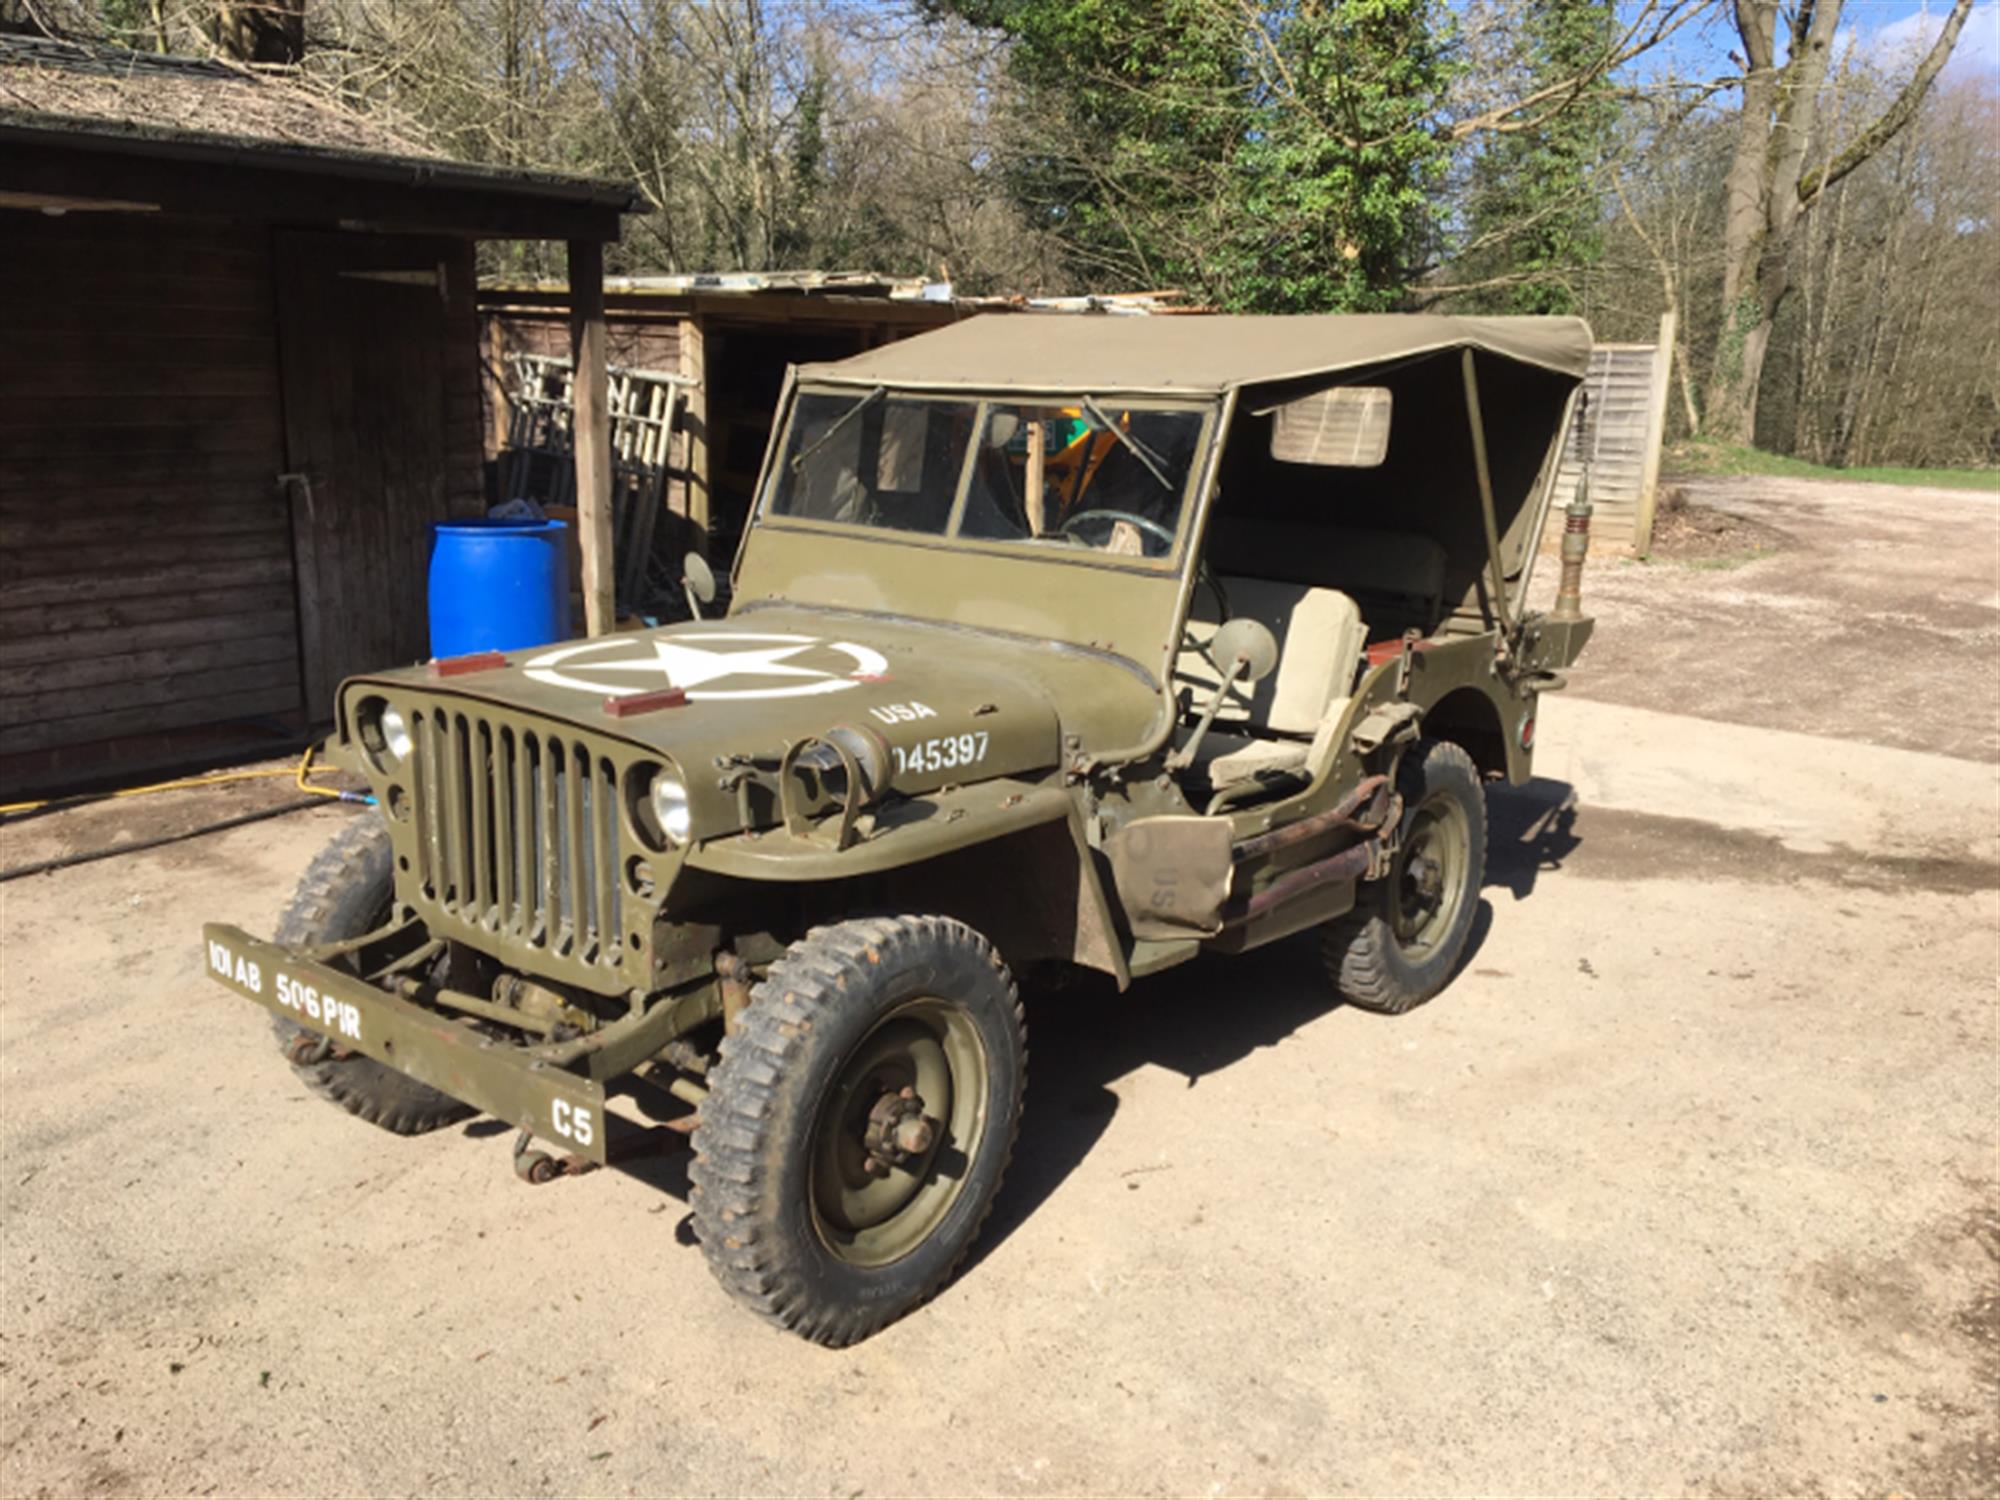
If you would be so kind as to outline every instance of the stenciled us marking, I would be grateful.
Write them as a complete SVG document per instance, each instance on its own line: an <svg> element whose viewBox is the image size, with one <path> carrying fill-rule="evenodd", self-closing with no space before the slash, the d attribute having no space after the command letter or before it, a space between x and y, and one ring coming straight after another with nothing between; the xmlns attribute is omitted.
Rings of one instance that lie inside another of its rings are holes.
<svg viewBox="0 0 2000 1500"><path fill-rule="evenodd" d="M619 698L676 686L692 701L756 700L815 696L843 691L886 676L888 663L880 653L864 645L799 635L716 631L651 638L609 637L569 644L537 655L524 664L525 677L545 685ZM826 660L829 652L846 658L844 672L805 664L797 659L804 656ZM781 680L761 686L709 686L739 678L769 678ZM710 650L711 643L736 645L740 649Z"/></svg>
<svg viewBox="0 0 2000 1500"><path fill-rule="evenodd" d="M974 731L957 734L935 736L907 745L890 743L897 774L935 772L972 766L985 759L990 741L988 731ZM873 706L867 712L884 724L910 723L940 717L935 709L921 702L911 701Z"/></svg>

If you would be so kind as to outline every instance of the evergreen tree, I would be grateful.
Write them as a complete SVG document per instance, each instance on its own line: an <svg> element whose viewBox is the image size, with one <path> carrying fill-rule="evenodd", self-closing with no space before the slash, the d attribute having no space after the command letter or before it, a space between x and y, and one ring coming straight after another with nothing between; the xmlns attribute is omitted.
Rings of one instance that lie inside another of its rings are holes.
<svg viewBox="0 0 2000 1500"><path fill-rule="evenodd" d="M1450 16L1441 0L1308 0L1255 4L1226 0L929 0L932 12L951 12L1006 33L1021 97L1014 189L1034 221L1061 242L1079 279L1098 288L1175 285L1227 309L1267 311L1367 309L1398 306L1434 238L1432 201L1449 152L1438 122L1449 71Z"/></svg>
<svg viewBox="0 0 2000 1500"><path fill-rule="evenodd" d="M1603 194L1596 179L1617 121L1617 106L1591 69L1614 42L1615 18L1610 0L1526 0L1515 35L1523 93L1538 92L1575 78L1591 79L1571 96L1560 96L1525 128L1490 135L1472 166L1466 229L1470 250L1460 263L1458 280L1500 282L1470 294L1463 305L1486 312L1561 315L1579 310L1574 273L1599 261L1603 251Z"/></svg>

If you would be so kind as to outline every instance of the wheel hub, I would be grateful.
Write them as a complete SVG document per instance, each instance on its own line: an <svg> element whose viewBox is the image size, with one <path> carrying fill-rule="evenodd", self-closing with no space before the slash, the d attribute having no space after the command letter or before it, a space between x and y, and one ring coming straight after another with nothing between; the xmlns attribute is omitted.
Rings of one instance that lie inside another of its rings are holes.
<svg viewBox="0 0 2000 1500"><path fill-rule="evenodd" d="M936 1140L936 1123L926 1116L924 1102L911 1085L892 1092L884 1091L869 1111L862 1145L867 1154L864 1169L873 1177L886 1177L893 1169L927 1153Z"/></svg>
<svg viewBox="0 0 2000 1500"><path fill-rule="evenodd" d="M1410 861L1408 871L1417 894L1426 899L1435 898L1442 890L1442 867L1437 860L1424 856L1418 856Z"/></svg>

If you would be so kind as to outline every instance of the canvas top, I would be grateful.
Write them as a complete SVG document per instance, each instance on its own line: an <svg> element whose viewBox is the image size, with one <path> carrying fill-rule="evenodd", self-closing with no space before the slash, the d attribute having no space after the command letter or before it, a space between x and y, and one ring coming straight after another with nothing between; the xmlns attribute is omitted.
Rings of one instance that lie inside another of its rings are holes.
<svg viewBox="0 0 2000 1500"><path fill-rule="evenodd" d="M1454 317L1424 314L1301 315L1049 316L984 315L836 362L802 366L800 378L857 385L939 389L964 388L1211 395L1237 388L1300 379L1463 347L1580 378L1587 372L1593 336L1583 319L1553 317Z"/></svg>

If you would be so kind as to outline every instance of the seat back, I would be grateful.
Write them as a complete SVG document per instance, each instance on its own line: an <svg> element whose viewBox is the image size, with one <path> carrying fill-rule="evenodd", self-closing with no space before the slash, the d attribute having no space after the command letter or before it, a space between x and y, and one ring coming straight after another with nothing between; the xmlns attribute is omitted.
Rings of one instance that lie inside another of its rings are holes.
<svg viewBox="0 0 2000 1500"><path fill-rule="evenodd" d="M1255 578L1222 577L1232 615L1257 619L1271 630L1281 649L1277 668L1257 684L1235 683L1216 715L1217 724L1235 724L1294 738L1312 738L1331 704L1348 696L1358 670L1365 632L1355 601L1337 590ZM1189 643L1176 659L1175 688L1193 687L1196 706L1205 704L1212 689L1223 680L1225 664L1215 662L1208 646L1219 625L1214 591L1198 585L1188 624Z"/></svg>
<svg viewBox="0 0 2000 1500"><path fill-rule="evenodd" d="M1220 571L1238 572L1266 578L1279 577L1340 590L1360 603L1375 639L1383 638L1411 625L1428 635L1442 620L1448 556L1444 547L1425 534L1377 529L1311 525L1299 522L1218 516L1209 541L1210 562Z"/></svg>

